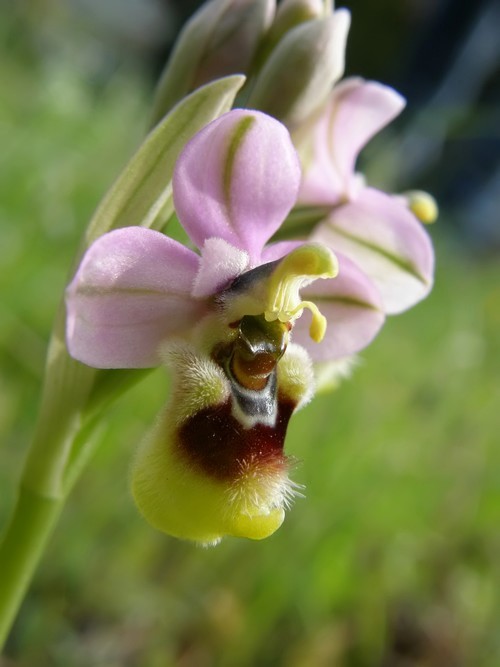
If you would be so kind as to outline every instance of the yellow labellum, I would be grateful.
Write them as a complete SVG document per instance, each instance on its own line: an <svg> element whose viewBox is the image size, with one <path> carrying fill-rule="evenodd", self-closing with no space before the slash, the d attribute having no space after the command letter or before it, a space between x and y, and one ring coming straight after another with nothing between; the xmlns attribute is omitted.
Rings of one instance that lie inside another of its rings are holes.
<svg viewBox="0 0 500 667"><path fill-rule="evenodd" d="M175 436L170 425L171 415L167 412L147 439L143 443L137 454L132 467L132 493L140 511L156 529L182 539L193 540L206 545L216 544L226 535L260 540L269 536L277 530L283 522L285 514L283 507L261 506L252 503L248 496L235 502L227 485L194 470L175 454Z"/></svg>

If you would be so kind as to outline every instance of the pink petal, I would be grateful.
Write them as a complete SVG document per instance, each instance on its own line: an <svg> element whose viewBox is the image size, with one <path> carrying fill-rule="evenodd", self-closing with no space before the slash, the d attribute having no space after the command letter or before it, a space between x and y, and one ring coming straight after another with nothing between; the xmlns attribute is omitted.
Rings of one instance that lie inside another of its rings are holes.
<svg viewBox="0 0 500 667"><path fill-rule="evenodd" d="M355 165L358 154L371 138L387 125L401 112L405 105L405 99L391 88L376 82L351 77L334 88L328 104L315 129L312 164L304 173L299 199L301 203L334 205L343 199L354 197L359 183L355 173Z"/></svg>
<svg viewBox="0 0 500 667"><path fill-rule="evenodd" d="M201 252L201 258L198 271L194 283L192 293L194 297L207 297L228 287L235 278L249 268L249 258L247 253L236 248L220 238L211 238L206 240Z"/></svg>
<svg viewBox="0 0 500 667"><path fill-rule="evenodd" d="M348 356L360 351L370 343L380 330L385 319L379 294L374 285L354 263L341 254L336 253L339 264L339 275L333 279L317 280L301 292L302 297L315 303L326 318L328 323L324 339L318 344L310 339L308 331L310 319L306 310L293 328L293 341L300 344L307 349L313 361L328 361Z"/></svg>
<svg viewBox="0 0 500 667"><path fill-rule="evenodd" d="M98 238L87 251L73 280L67 290L66 301L68 314L67 323L67 343L70 354L79 361L98 368L142 368L158 365L157 349L161 342L193 325L203 313L204 305L193 300L190 293L199 262L198 256L180 244L158 232L140 227L130 227L112 231Z"/></svg>
<svg viewBox="0 0 500 667"><path fill-rule="evenodd" d="M248 110L233 110L208 125L187 144L176 165L173 182L174 203L180 220L194 243L201 248L207 238L219 237L236 247L249 253L252 264L258 264L264 244L280 226L295 202L300 180L300 168L297 155L286 128L276 120L260 112Z"/></svg>
<svg viewBox="0 0 500 667"><path fill-rule="evenodd" d="M355 202L336 208L326 222L320 226L311 239L325 243L335 252L339 251L351 258L372 280L381 294L385 312L391 315L408 309L427 295L432 287L433 279L434 255L431 240L421 224L405 205L396 198L371 188L365 188Z"/></svg>

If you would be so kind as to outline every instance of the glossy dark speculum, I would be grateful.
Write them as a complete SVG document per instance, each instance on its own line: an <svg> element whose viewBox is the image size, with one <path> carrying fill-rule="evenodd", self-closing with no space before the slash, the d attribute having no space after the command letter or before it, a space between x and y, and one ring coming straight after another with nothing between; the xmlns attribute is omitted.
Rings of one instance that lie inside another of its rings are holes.
<svg viewBox="0 0 500 667"><path fill-rule="evenodd" d="M278 397L276 420L274 426L258 423L249 428L245 428L238 419L233 416L230 400L219 406L214 406L200 411L185 421L178 430L177 439L180 453L203 472L219 480L230 480L236 478L246 464L259 463L286 465L286 459L283 449L287 426L295 406L291 401Z"/></svg>

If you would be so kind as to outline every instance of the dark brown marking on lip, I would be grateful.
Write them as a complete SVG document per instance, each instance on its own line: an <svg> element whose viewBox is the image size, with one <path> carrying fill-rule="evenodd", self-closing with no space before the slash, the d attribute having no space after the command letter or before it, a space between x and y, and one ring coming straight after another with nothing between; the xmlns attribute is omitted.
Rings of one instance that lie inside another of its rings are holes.
<svg viewBox="0 0 500 667"><path fill-rule="evenodd" d="M231 413L231 403L229 399L224 405L204 409L187 419L178 430L177 439L179 453L193 465L208 475L219 480L234 480L247 462L264 463L271 465L286 465L286 457L283 450L288 423L295 407L294 403L282 398L278 403L277 423L272 427L261 424L257 424L250 428L245 428Z"/></svg>

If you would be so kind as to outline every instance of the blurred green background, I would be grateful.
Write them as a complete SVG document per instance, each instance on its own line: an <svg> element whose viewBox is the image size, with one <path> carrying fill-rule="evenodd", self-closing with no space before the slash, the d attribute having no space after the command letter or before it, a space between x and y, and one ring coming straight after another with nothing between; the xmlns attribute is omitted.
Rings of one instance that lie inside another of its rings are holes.
<svg viewBox="0 0 500 667"><path fill-rule="evenodd" d="M500 263L494 253L473 254L455 222L451 205L431 232L437 247L437 283L430 298L407 314L389 320L379 337L365 353L352 378L334 394L318 398L293 419L286 449L301 461L294 478L307 486L306 499L297 500L281 530L262 543L231 539L207 551L156 533L138 516L127 489L128 467L134 448L165 399L168 382L158 370L126 395L110 413L101 448L74 491L40 567L7 646L3 665L25 667L210 667L214 666L495 667L500 664ZM48 336L73 252L92 211L144 134L155 66L141 48L117 48L62 3L19 3L16 11L4 11L0 28L0 77L3 83L0 110L0 356L0 526L7 520L34 422ZM370 170L388 171L371 150Z"/></svg>

